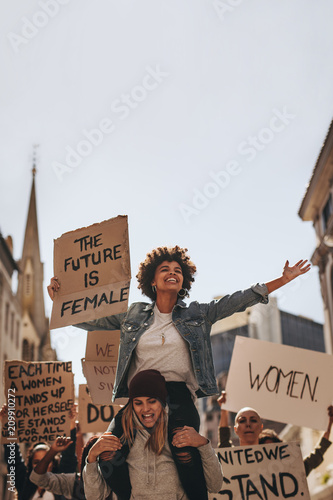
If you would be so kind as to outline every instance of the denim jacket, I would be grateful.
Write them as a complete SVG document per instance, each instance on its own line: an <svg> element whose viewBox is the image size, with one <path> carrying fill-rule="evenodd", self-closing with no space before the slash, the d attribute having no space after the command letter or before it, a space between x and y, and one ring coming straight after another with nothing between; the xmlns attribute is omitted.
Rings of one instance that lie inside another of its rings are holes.
<svg viewBox="0 0 333 500"><path fill-rule="evenodd" d="M185 341L188 342L194 372L199 388L196 396L203 397L213 395L218 393L211 346L210 335L211 328L214 323L237 312L243 311L248 307L258 303L268 303L268 292L265 284L257 284L248 289L225 296L218 300L214 300L209 303L192 302L188 305L179 299L173 308L172 313L173 324ZM131 304L127 312L75 325L86 330L121 330L118 362L112 400L122 397L128 397L127 376L131 361L133 352L143 334L153 323L153 310L155 303L148 303L139 302Z"/></svg>

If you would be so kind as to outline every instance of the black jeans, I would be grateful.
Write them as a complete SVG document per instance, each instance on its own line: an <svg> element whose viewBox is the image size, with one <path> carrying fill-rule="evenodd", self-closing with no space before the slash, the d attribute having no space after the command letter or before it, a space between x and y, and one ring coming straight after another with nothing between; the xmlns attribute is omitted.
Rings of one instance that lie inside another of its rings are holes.
<svg viewBox="0 0 333 500"><path fill-rule="evenodd" d="M183 488L190 500L207 500L208 496L200 454L197 448L191 447L177 448L172 445L172 439L176 429L186 425L192 427L199 433L200 420L199 415L192 399L191 394L184 382L167 382L169 414L168 423L168 441ZM129 445L125 443L121 450L117 451L114 457L111 461L101 461L99 462L102 473L105 480L110 487L117 495L119 500L129 500L131 493L131 487L127 463L126 459L129 452ZM122 408L109 425L108 431L120 438L123 433L121 422Z"/></svg>

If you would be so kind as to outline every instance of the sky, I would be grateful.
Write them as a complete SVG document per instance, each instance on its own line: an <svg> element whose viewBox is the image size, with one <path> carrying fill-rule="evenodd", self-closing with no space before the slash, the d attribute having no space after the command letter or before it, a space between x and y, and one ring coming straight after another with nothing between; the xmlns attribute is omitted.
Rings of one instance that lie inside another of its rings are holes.
<svg viewBox="0 0 333 500"><path fill-rule="evenodd" d="M141 0L107 0L17 0L2 4L0 18L2 67L0 132L2 143L0 150L0 230L4 236L13 235L15 259L21 256L31 186L33 149L35 144L37 162L36 189L41 256L44 266L45 290L53 271L53 241L66 232L120 215L128 215L132 277L130 302L143 299L136 287L135 275L147 252L157 246L177 244L187 248L198 270L190 299L206 302L217 296L245 288L256 282L265 282L280 276L286 258L293 264L300 259L310 259L315 247L315 234L311 222L303 222L297 214L332 118L333 93L332 30L333 3L320 0L253 0L249 2L238 0ZM323 322L323 312L317 267L311 272L277 292L279 309ZM80 359L85 352L85 334L75 328L53 330L51 339L60 359L73 359L77 380L81 377ZM52 303L46 295L46 314L50 314Z"/></svg>

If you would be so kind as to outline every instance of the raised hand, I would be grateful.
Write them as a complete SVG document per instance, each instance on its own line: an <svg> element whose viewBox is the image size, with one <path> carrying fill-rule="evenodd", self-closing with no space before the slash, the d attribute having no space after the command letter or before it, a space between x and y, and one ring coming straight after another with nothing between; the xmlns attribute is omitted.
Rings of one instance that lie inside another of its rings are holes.
<svg viewBox="0 0 333 500"><path fill-rule="evenodd" d="M54 442L52 444L50 449L56 454L65 450L69 447L72 442L70 438L65 436L58 436Z"/></svg>
<svg viewBox="0 0 333 500"><path fill-rule="evenodd" d="M224 391L222 391L221 394L217 400L217 402L219 405L222 410L222 404L225 404L226 402L226 392Z"/></svg>
<svg viewBox="0 0 333 500"><path fill-rule="evenodd" d="M290 267L289 265L289 261L287 260L283 269L283 271L282 275L288 282L303 274L307 273L310 269L311 268L311 264L306 260L301 260L297 262L294 266Z"/></svg>
<svg viewBox="0 0 333 500"><path fill-rule="evenodd" d="M301 260L297 262L294 266L289 267L289 261L287 260L283 269L282 276L274 280L270 281L266 283L268 293L271 293L278 289L297 277L306 273L310 270L311 264L306 260Z"/></svg>

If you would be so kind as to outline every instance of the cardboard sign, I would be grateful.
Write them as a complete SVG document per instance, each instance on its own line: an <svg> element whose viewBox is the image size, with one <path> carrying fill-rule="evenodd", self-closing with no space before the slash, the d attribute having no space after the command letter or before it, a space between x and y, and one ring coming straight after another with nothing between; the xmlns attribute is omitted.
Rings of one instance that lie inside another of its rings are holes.
<svg viewBox="0 0 333 500"><path fill-rule="evenodd" d="M131 275L130 264L127 216L119 216L117 217L91 226L66 233L54 241L54 275L59 279L60 289L56 294L53 303L50 325L52 329L88 321L127 311L129 288Z"/></svg>
<svg viewBox="0 0 333 500"><path fill-rule="evenodd" d="M85 358L81 360L83 372L86 379L92 401L96 405L109 405L112 400L112 396L117 368L119 344L120 340L120 331L96 331L88 332L87 337L87 342ZM127 398L117 399L117 404L126 404Z"/></svg>
<svg viewBox="0 0 333 500"><path fill-rule="evenodd" d="M2 443L19 442L35 443L55 440L57 436L62 435L70 436L70 422L69 413L74 403L74 379L71 362L25 362L17 360L5 361L5 394L8 406L8 423L4 422L2 433Z"/></svg>
<svg viewBox="0 0 333 500"><path fill-rule="evenodd" d="M119 405L93 405L87 385L83 384L79 386L79 419L81 432L85 433L89 432L96 433L102 433L106 431L109 425L109 424L121 408Z"/></svg>
<svg viewBox="0 0 333 500"><path fill-rule="evenodd" d="M225 409L237 412L244 406L250 406L256 409L262 418L311 428L319 430L326 430L328 421L327 408L332 403L333 395L333 384L328 382L333 380L333 356L326 354L298 348L237 336L232 357L226 386L227 398Z"/></svg>
<svg viewBox="0 0 333 500"><path fill-rule="evenodd" d="M272 444L227 448L220 448L215 450L222 466L224 477L222 490L216 494L209 494L209 500L225 499L230 500L240 500L259 499L272 500L290 498L297 500L310 500L303 461L299 447L294 443L276 443Z"/></svg>
<svg viewBox="0 0 333 500"><path fill-rule="evenodd" d="M120 330L114 330L112 331L108 330L106 331L93 331L87 333L87 338L85 358L87 360L93 360L106 361L117 365L120 339Z"/></svg>

